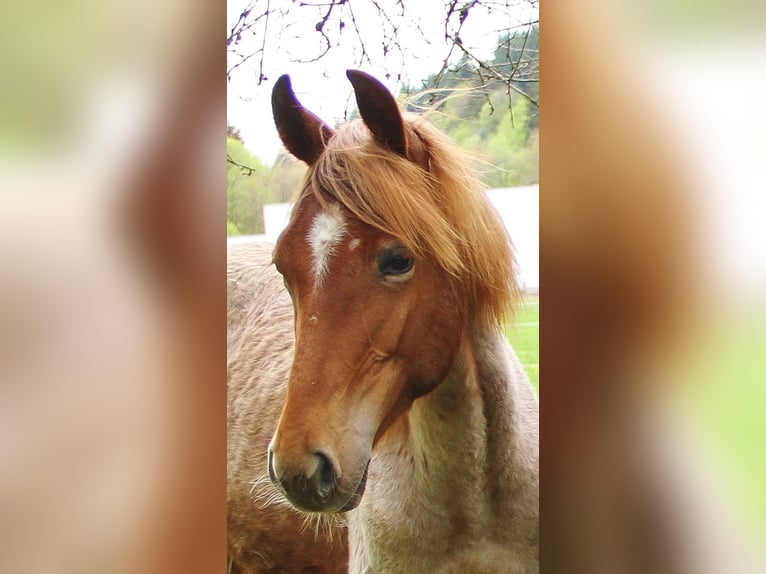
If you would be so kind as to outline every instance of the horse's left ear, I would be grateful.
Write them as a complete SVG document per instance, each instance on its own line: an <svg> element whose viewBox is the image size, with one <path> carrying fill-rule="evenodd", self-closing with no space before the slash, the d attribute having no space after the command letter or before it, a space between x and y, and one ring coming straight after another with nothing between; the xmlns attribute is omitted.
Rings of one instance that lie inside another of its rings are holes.
<svg viewBox="0 0 766 574"><path fill-rule="evenodd" d="M374 136L378 143L404 157L408 157L407 135L405 129L403 119L396 101L393 96L383 84L369 74L356 70L347 70L347 76L354 88L357 103L361 117Z"/></svg>
<svg viewBox="0 0 766 574"><path fill-rule="evenodd" d="M303 107L294 94L289 76L283 74L276 82L272 92L272 106L275 123L281 140L290 153L299 159L310 165L314 163L324 150L327 142L334 134L333 130L314 114Z"/></svg>

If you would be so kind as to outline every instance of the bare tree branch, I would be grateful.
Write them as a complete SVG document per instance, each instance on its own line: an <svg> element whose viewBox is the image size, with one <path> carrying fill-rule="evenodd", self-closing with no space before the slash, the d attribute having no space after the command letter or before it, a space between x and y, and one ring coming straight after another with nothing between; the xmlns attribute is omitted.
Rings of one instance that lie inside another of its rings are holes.
<svg viewBox="0 0 766 574"><path fill-rule="evenodd" d="M430 81L438 87L446 74L463 68L484 84L490 81L500 82L507 87L508 94L515 93L526 98L535 106L539 105L537 98L521 85L537 83L539 78L538 51L527 46L528 30L537 24L537 0L443 0L441 13L432 15L440 20L443 30L443 41L428 36L412 6L413 0L341 0L249 0L229 31L227 42L229 57L227 77L231 80L233 74L246 65L252 70L260 84L268 80L272 72L269 63L276 53L289 50L290 58L297 63L315 62L323 58L331 51L342 46L353 47L357 66L377 64L387 69L387 76L395 75L400 81L408 62L417 57L419 48L437 49L444 42L440 68ZM494 32L500 37L507 37L508 63L498 63L479 56L474 47L466 40L481 18L470 15L480 10L494 21L508 23ZM290 29L300 41L286 46L282 36ZM515 30L525 34L523 43L514 43ZM343 34L349 23L353 29L352 35ZM313 33L319 43L312 44ZM398 71L391 67L401 65ZM531 18L522 18L527 13Z"/></svg>
<svg viewBox="0 0 766 574"><path fill-rule="evenodd" d="M458 37L452 39L457 47L471 60L478 66L478 70L485 71L489 76L506 84L508 89L512 90L528 99L530 102L539 107L538 101L523 90L513 85L513 72L506 78L493 67L477 57L469 50L464 46Z"/></svg>

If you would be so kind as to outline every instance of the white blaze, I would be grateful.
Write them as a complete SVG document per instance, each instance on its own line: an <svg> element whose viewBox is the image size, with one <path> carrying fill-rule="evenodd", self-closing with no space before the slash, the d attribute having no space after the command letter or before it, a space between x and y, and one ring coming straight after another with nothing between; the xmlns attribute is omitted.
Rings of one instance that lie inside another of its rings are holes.
<svg viewBox="0 0 766 574"><path fill-rule="evenodd" d="M341 242L346 230L346 221L339 207L335 204L330 204L327 210L316 215L308 234L308 241L312 252L314 264L315 277L318 283L327 269L330 258L333 254L337 245Z"/></svg>

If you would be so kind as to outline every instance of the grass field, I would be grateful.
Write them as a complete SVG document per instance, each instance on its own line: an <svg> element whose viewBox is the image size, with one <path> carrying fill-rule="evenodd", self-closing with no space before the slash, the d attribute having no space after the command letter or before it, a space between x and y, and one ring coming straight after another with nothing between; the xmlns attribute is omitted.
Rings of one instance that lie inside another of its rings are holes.
<svg viewBox="0 0 766 574"><path fill-rule="evenodd" d="M539 296L526 296L518 308L514 321L506 327L505 332L507 338L519 357L535 389L539 391Z"/></svg>

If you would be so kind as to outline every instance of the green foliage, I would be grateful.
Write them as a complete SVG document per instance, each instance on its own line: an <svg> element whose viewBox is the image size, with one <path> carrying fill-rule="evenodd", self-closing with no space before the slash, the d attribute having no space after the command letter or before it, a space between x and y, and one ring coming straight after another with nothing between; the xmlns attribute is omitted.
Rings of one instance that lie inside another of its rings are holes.
<svg viewBox="0 0 766 574"><path fill-rule="evenodd" d="M273 166L270 170L267 183L267 187L270 193L277 202L289 202L302 181L307 168L305 164L288 154L283 152L278 155Z"/></svg>
<svg viewBox="0 0 766 574"><path fill-rule="evenodd" d="M485 147L478 150L487 157L489 164L495 168L485 174L484 181L490 187L508 187L533 184L538 181L539 138L537 130L530 131L529 102L523 98L517 98L510 109L504 108L495 112L498 119L495 129L488 135Z"/></svg>
<svg viewBox="0 0 766 574"><path fill-rule="evenodd" d="M426 81L427 96L417 99L436 110L429 117L434 123L477 159L477 170L487 187L509 187L533 184L539 181L539 161L538 108L530 99L537 101L539 97L538 83L534 80L536 67L529 60L537 55L539 36L537 27L533 26L526 30L500 36L491 65L509 75L514 68L519 81L511 81L512 89L502 82L492 79L482 82L473 68L473 64L465 59L437 79L434 75ZM530 98L523 96L512 88L523 90Z"/></svg>
<svg viewBox="0 0 766 574"><path fill-rule="evenodd" d="M234 236L241 235L241 233L236 225L232 221L228 220L227 221L227 236Z"/></svg>
<svg viewBox="0 0 766 574"><path fill-rule="evenodd" d="M229 162L227 166L227 219L241 234L255 234L264 232L262 205L276 200L266 187L268 172L267 168L254 156L246 149L241 141L232 137L227 137L227 153L229 158L238 165Z"/></svg>
<svg viewBox="0 0 766 574"><path fill-rule="evenodd" d="M524 97L513 97L509 106L508 95L500 88L489 94L482 94L465 86L456 90L431 117L434 123L453 138L455 142L477 159L476 169L487 187L510 187L538 183L539 142L538 129L532 126L531 110L534 106Z"/></svg>
<svg viewBox="0 0 766 574"><path fill-rule="evenodd" d="M267 167L247 150L238 135L238 130L232 126L227 126L227 154L229 161L227 167L227 235L260 234L265 232L263 217L263 205L267 203L288 202L298 187L306 170L306 165L284 153L280 154L272 167Z"/></svg>

